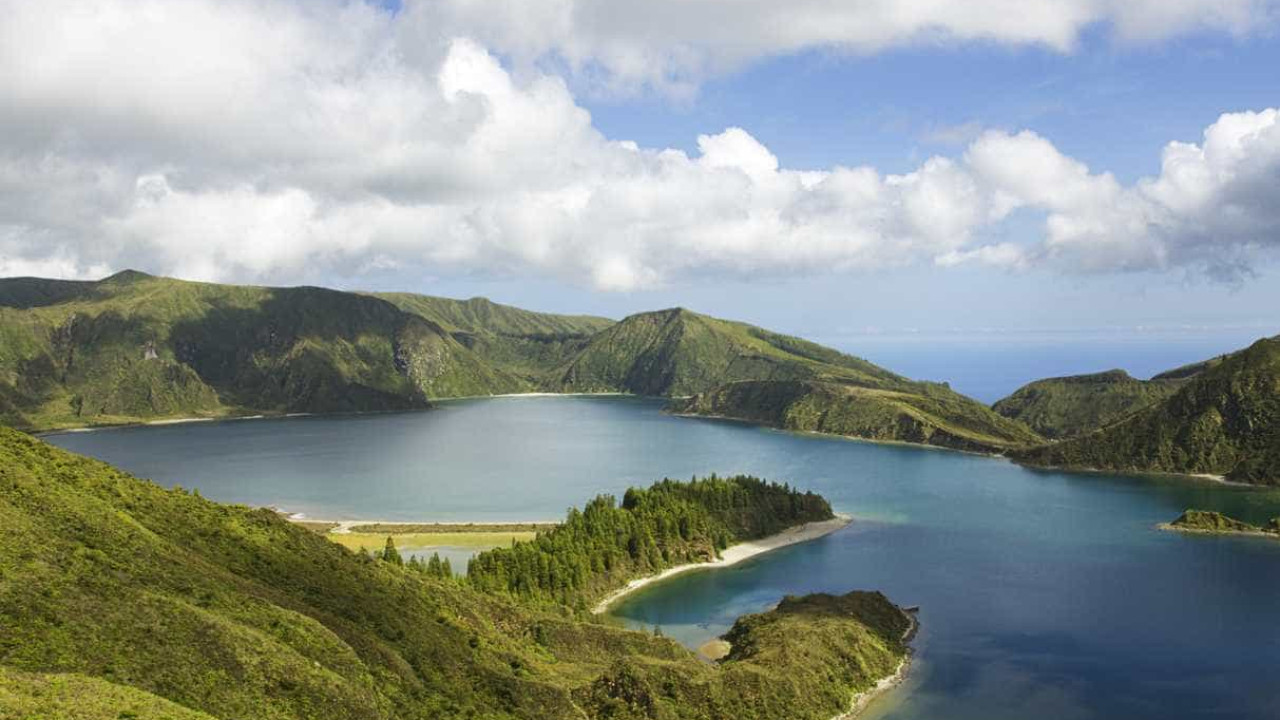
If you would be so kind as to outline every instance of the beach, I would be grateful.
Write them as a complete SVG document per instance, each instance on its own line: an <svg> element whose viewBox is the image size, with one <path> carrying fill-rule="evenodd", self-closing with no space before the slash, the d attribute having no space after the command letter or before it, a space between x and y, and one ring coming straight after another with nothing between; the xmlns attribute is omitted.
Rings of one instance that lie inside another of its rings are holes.
<svg viewBox="0 0 1280 720"><path fill-rule="evenodd" d="M670 568L658 574L634 580L604 598L591 610L595 614L601 614L620 599L648 585L691 570L722 568L737 564L756 556L776 549L822 537L849 525L853 521L850 516L838 514L830 520L809 523L793 527L771 536L733 545L721 552L720 558L709 562L685 564Z"/></svg>

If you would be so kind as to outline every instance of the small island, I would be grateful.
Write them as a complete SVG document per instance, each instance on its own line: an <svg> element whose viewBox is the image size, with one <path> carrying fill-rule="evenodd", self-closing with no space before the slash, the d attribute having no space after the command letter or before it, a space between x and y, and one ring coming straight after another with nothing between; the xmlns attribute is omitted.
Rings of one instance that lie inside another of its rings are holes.
<svg viewBox="0 0 1280 720"><path fill-rule="evenodd" d="M1189 509L1173 522L1161 524L1159 528L1165 530L1204 534L1262 536L1280 539L1280 517L1273 518L1264 526L1257 526L1236 519L1215 511Z"/></svg>

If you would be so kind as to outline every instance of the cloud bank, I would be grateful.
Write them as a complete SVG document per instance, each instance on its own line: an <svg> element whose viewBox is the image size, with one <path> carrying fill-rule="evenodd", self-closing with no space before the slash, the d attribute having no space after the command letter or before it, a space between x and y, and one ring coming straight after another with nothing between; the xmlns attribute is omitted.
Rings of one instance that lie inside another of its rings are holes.
<svg viewBox="0 0 1280 720"><path fill-rule="evenodd" d="M1246 272L1254 257L1280 244L1280 120L1276 109L1223 114L1196 143L1171 142L1164 150L1160 175L1126 185L1059 152L1033 132L982 132L956 157L931 157L909 174L884 174L869 166L791 171L745 129L734 127L698 137L696 154L603 137L562 78L549 70L508 71L491 50L534 58L551 53L625 83L680 80L767 54L828 45L868 50L930 36L1040 43L1068 50L1084 27L1106 21L1122 36L1149 39L1209 27L1247 33L1272 6L1259 2L1163 2L1160 12L1137 12L1144 3L1019 2L1017 13L992 0L951 17L934 3L863 3L850 12L822 3L800 3L791 22L772 21L775 4L744 2L718 32L740 41L670 34L667 2L657 2L650 24L626 22L627 9L579 2L513 3L507 12L459 0L407 6L395 15L360 3L251 0L44 0L4 3L6 21L0 28L0 275L93 276L130 266L197 279L276 282L378 271L546 276L608 290L644 288L708 273L753 276L972 263L1078 272L1198 268L1224 278ZM1040 235L1017 243L991 241L1018 210L1044 217ZM711 12L711 3L677 3L694 13Z"/></svg>

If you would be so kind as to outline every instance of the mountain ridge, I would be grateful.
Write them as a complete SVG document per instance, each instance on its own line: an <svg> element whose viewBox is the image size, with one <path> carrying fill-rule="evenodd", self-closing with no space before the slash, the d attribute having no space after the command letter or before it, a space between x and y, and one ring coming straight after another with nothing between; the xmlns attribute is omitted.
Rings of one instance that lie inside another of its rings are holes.
<svg viewBox="0 0 1280 720"><path fill-rule="evenodd" d="M1280 484L1280 337L1260 339L1247 348L1209 362L1169 397L1090 433L1039 447L1012 453L1015 459L1029 465L1098 469L1126 472L1151 472L1218 475L1232 481L1256 484Z"/></svg>
<svg viewBox="0 0 1280 720"><path fill-rule="evenodd" d="M633 314L619 321L593 316L538 313L480 298L458 300L406 293L354 293L314 287L274 288L196 283L126 270L99 281L0 279L0 417L21 428L44 429L177 418L301 412L337 412L422 409L441 398L529 392L604 392L666 397L695 396L740 382L808 382L863 390L824 396L843 403L880 402L890 392L899 413L874 426L844 425L844 434L987 449L1037 443L1038 437L995 417L988 409L941 384L915 382L860 358L802 339L676 307Z"/></svg>

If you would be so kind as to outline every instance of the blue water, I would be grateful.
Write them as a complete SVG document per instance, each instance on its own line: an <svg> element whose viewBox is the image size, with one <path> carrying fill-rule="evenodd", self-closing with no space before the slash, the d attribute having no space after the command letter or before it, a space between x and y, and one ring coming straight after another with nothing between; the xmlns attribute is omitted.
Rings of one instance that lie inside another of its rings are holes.
<svg viewBox="0 0 1280 720"><path fill-rule="evenodd" d="M665 417L657 401L623 398L519 398L453 402L426 413L210 423L50 436L51 441L168 484L181 483L217 500L283 507L317 517L424 520L530 520L554 518L597 492L615 492L665 476L748 472L816 489L858 520L847 529L817 541L776 551L735 567L680 576L632 596L614 612L624 623L659 627L692 647L724 631L737 615L766 609L787 593L878 588L903 605L920 604L922 627L910 681L874 706L871 715L894 718L1057 719L1096 718L1280 718L1280 542L1266 539L1184 536L1153 529L1188 507L1216 509L1258 522L1280 513L1280 493L1171 478L1133 478L1027 470L997 458L790 434L735 423Z"/></svg>

